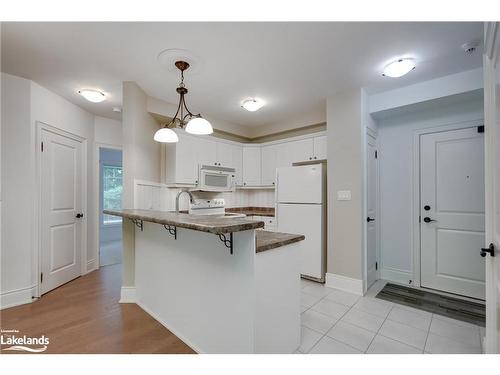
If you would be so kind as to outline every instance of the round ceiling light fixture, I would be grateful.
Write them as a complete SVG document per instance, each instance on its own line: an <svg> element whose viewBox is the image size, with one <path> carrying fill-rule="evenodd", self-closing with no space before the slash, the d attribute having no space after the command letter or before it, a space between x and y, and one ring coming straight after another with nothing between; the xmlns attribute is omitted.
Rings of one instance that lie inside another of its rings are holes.
<svg viewBox="0 0 500 375"><path fill-rule="evenodd" d="M210 123L199 114L193 114L188 108L185 101L185 96L188 92L188 90L185 86L184 81L184 71L190 67L188 62L179 60L175 62L175 66L181 71L181 81L176 91L179 95L179 103L175 114L170 122L164 125L164 127L156 132L153 140L164 143L173 143L178 142L178 135L171 129L178 127L189 133L199 135L207 135L213 133L213 129Z"/></svg>
<svg viewBox="0 0 500 375"><path fill-rule="evenodd" d="M258 110L263 107L265 103L261 100L254 98L250 99L248 99L244 100L241 104L241 107L247 110L248 111L253 112Z"/></svg>
<svg viewBox="0 0 500 375"><path fill-rule="evenodd" d="M416 68L415 59L407 58L402 58L397 60L390 63L385 67L382 75L385 76L396 78L403 76Z"/></svg>
<svg viewBox="0 0 500 375"><path fill-rule="evenodd" d="M89 89L82 89L77 92L87 100L93 103L99 103L105 100L106 98L105 94L102 92L97 90Z"/></svg>

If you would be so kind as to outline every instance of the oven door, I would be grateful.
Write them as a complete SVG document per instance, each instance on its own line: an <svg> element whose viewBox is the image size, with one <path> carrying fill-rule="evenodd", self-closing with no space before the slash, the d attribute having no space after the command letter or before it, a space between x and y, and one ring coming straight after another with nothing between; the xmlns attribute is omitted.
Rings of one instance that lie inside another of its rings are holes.
<svg viewBox="0 0 500 375"><path fill-rule="evenodd" d="M214 169L216 168L210 169L200 168L200 183L199 188L201 191L220 192L234 191L234 173L229 171Z"/></svg>

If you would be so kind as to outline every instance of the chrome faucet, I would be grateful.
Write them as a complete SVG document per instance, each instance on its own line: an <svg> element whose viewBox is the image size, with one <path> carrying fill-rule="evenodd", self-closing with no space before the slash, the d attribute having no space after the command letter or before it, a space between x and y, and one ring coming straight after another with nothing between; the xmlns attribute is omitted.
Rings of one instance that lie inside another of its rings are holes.
<svg viewBox="0 0 500 375"><path fill-rule="evenodd" d="M190 198L190 202L191 204L194 203L194 198L191 192L187 190L182 190L178 192L176 196L176 212L178 215L179 211L179 199L183 192L188 194Z"/></svg>

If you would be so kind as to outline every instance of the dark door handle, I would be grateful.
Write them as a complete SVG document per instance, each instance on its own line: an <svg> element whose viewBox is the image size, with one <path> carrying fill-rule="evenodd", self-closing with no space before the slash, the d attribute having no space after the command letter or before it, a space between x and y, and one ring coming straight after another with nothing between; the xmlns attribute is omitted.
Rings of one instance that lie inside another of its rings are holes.
<svg viewBox="0 0 500 375"><path fill-rule="evenodd" d="M488 248L482 248L480 251L480 255L483 257L485 257L488 252L490 255L491 256L495 256L494 253L495 247L493 243L491 243Z"/></svg>
<svg viewBox="0 0 500 375"><path fill-rule="evenodd" d="M368 217L367 216L367 221L368 223L374 221L375 221L375 219Z"/></svg>
<svg viewBox="0 0 500 375"><path fill-rule="evenodd" d="M437 220L432 219L428 217L426 217L423 219L425 223L436 222Z"/></svg>
<svg viewBox="0 0 500 375"><path fill-rule="evenodd" d="M84 214L82 213L78 213L76 216L76 218L83 218Z"/></svg>

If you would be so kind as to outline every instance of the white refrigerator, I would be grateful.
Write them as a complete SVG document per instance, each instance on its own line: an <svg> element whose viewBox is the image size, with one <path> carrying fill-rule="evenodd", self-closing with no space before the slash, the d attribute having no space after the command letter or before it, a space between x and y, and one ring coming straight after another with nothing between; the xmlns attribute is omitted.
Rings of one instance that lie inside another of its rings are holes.
<svg viewBox="0 0 500 375"><path fill-rule="evenodd" d="M277 182L276 197L278 232L301 234L305 235L305 242L302 247L303 251L301 255L301 276L324 283L325 278L326 262L326 164L319 163L280 168L277 169Z"/></svg>

